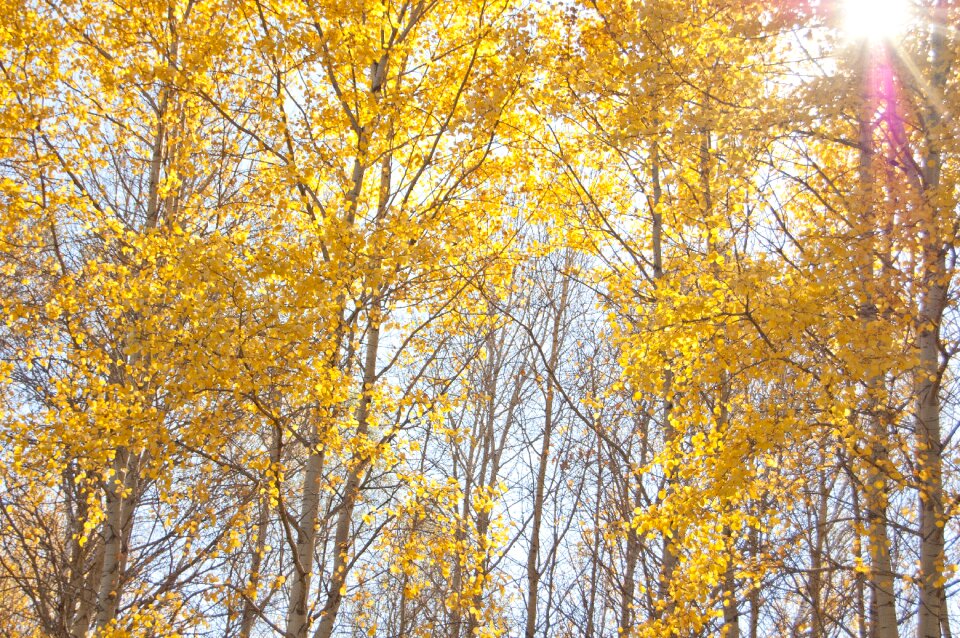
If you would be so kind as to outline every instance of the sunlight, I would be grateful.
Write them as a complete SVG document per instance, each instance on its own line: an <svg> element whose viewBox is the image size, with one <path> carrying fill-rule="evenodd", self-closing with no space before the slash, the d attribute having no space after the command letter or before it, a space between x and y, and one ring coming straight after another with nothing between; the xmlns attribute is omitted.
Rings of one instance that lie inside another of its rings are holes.
<svg viewBox="0 0 960 638"><path fill-rule="evenodd" d="M913 17L909 0L844 0L844 28L850 37L859 40L873 40L877 41L891 38L907 30Z"/></svg>

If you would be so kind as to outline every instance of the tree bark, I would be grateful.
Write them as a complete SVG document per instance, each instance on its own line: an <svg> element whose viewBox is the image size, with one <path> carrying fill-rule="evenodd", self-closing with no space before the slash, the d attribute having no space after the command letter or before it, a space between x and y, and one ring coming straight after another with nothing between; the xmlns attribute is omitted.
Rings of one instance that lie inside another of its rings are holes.
<svg viewBox="0 0 960 638"><path fill-rule="evenodd" d="M95 627L101 631L117 618L123 573L129 548L130 531L139 481L139 455L133 453L125 446L120 446L116 451L114 462L114 474L106 484L107 517L103 529L103 563L97 595Z"/></svg>

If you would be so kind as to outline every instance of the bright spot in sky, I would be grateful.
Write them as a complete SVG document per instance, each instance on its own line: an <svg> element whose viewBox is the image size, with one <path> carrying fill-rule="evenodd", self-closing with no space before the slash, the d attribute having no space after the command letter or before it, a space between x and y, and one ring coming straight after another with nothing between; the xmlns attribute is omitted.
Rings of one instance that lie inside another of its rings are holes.
<svg viewBox="0 0 960 638"><path fill-rule="evenodd" d="M856 39L881 40L891 38L907 30L913 17L909 0L844 0L844 28L850 37Z"/></svg>

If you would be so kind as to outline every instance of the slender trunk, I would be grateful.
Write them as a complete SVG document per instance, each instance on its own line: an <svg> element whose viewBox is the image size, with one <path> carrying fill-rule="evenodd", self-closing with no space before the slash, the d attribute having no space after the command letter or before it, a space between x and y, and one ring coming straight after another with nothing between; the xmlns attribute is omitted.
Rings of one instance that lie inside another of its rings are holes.
<svg viewBox="0 0 960 638"><path fill-rule="evenodd" d="M870 638L897 638L897 626L894 583L887 526L887 464L886 433L878 399L883 390L884 378L874 373L864 381L865 391L863 411L867 422L867 452L864 488L869 556L871 568L868 576L871 597L870 606ZM861 50L862 91L858 125L859 158L858 167L858 207L855 224L862 247L862 256L858 274L862 289L859 296L859 319L865 331L869 331L878 319L877 292L873 289L876 279L873 262L877 251L875 236L878 230L877 202L873 167L874 150L872 118L877 102L874 67L875 62L865 43Z"/></svg>
<svg viewBox="0 0 960 638"><path fill-rule="evenodd" d="M624 638L629 638L633 621L633 612L636 584L635 574L640 552L640 541L634 529L630 528L627 533L626 544L624 579L621 596L618 635Z"/></svg>
<svg viewBox="0 0 960 638"><path fill-rule="evenodd" d="M726 542L728 546L727 564L724 572L723 585L723 619L722 638L739 638L740 634L739 614L739 607L737 599L736 569L733 534L728 527L725 531Z"/></svg>
<svg viewBox="0 0 960 638"><path fill-rule="evenodd" d="M880 417L873 413L869 418L869 429L872 440L870 446L871 450L865 484L865 494L869 551L871 566L869 577L871 596L871 638L898 638L897 624L894 577L890 555L890 547L887 526L887 481L883 468L886 462L886 450L882 440L885 435Z"/></svg>
<svg viewBox="0 0 960 638"><path fill-rule="evenodd" d="M249 589L251 593L245 595L241 617L241 622L238 634L239 638L249 638L257 616L256 594L261 580L260 572L269 529L270 515L270 501L269 494L265 494L260 498L258 521L257 538L252 552L249 573ZM275 426L273 432L270 453L271 460L273 464L279 463L282 430Z"/></svg>
<svg viewBox="0 0 960 638"><path fill-rule="evenodd" d="M740 638L739 607L737 596L738 590L736 580L736 539L730 526L725 526L723 530L723 538L726 551L726 564L723 577L722 611L723 617L722 638ZM731 391L729 376L723 372L721 379L719 397L720 408L717 420L717 430L726 435L730 423L729 412L730 395Z"/></svg>
<svg viewBox="0 0 960 638"><path fill-rule="evenodd" d="M940 442L939 411L938 401L935 397L938 391L938 383L925 381L921 384L931 386L919 392L918 429L921 485L920 490L920 583L917 638L940 638L945 609L941 606L941 594L943 574L944 552L942 465L942 448ZM921 359L924 357L921 345Z"/></svg>
<svg viewBox="0 0 960 638"><path fill-rule="evenodd" d="M105 481L106 503L106 518L102 532L103 558L96 600L95 628L102 629L116 617L119 594L119 586L120 576L119 571L122 534L122 508L123 486L126 481L129 459L129 453L126 447L121 446L115 451L114 466L114 474Z"/></svg>
<svg viewBox="0 0 960 638"><path fill-rule="evenodd" d="M407 610L408 597L406 593L409 580L408 574L404 571L401 583L399 607L398 631L397 633L399 638L406 638L408 629Z"/></svg>
<svg viewBox="0 0 960 638"><path fill-rule="evenodd" d="M124 484L124 496L121 507L121 529L122 533L119 572L121 576L126 573L130 542L132 536L135 507L140 495L140 475L141 469L147 458L147 452L131 454L129 466Z"/></svg>
<svg viewBox="0 0 960 638"><path fill-rule="evenodd" d="M294 570L289 599L285 638L306 638L310 621L307 601L310 593L317 532L316 528L319 509L320 481L324 464L324 450L320 444L319 423L313 421L308 439L310 446L305 472L297 534L297 542L292 555ZM355 159L352 177L354 186L348 195L347 222L353 224L357 202L366 170L359 154ZM342 309L346 305L345 297L341 295L338 301L341 317L336 336L336 349L330 360L338 361L343 343L345 329Z"/></svg>
<svg viewBox="0 0 960 638"><path fill-rule="evenodd" d="M750 610L749 629L749 638L758 638L760 621L760 608L761 604L760 595L760 587L755 585L751 584L748 598ZM749 534L749 540L752 556L755 558L759 556L760 548L759 530L755 526L751 526Z"/></svg>
<svg viewBox="0 0 960 638"><path fill-rule="evenodd" d="M489 379L487 384L488 408L485 430L484 454L481 463L480 473L482 486L488 488L496 483L499 470L499 454L495 432L497 385L497 371L491 364ZM481 584L488 573L489 559L488 535L491 521L490 509L477 509L476 536L480 551L483 555L479 566L474 570L473 581ZM483 605L483 586L477 588L471 601L470 610L467 616L466 635L472 638L479 630ZM489 358L492 363L496 357L492 352ZM509 422L509 413L515 407L512 402L507 417ZM504 432L510 427L507 422ZM514 398L519 395L515 391ZM494 343L492 337L489 343Z"/></svg>
<svg viewBox="0 0 960 638"><path fill-rule="evenodd" d="M503 337L497 340L492 332L487 335L487 366L483 385L487 406L483 427L484 431L479 475L481 486L490 491L498 482L502 454L507 442L507 438L522 400L523 379L521 374L513 378L514 384L503 418L503 423L498 439L496 428L498 414L497 401L502 370L504 348ZM482 584L489 579L490 559L491 555L489 533L492 520L491 513L492 505L488 504L483 508L477 508L476 537L482 557L472 576L472 582L476 583L466 624L466 635L471 637L479 634L485 601L485 589ZM491 306L487 311L492 314L494 310Z"/></svg>
<svg viewBox="0 0 960 638"><path fill-rule="evenodd" d="M942 159L939 140L942 117L939 107L932 105L926 109L927 147L923 169L925 204L929 211L928 226L923 231L922 263L923 271L920 298L918 336L919 365L915 377L917 412L916 418L920 508L920 587L918 605L917 638L940 638L942 625L946 623L946 607L941 603L944 571L944 518L942 468L942 448L940 418L940 369L939 352L941 344L940 327L942 315L947 303L947 275L943 242L939 230L941 215L947 215L937 203L940 189ZM947 61L946 34L941 26L946 24L946 4L942 0L935 5L931 37L932 89L939 94L945 89Z"/></svg>
<svg viewBox="0 0 960 638"><path fill-rule="evenodd" d="M96 613L97 576L102 573L103 555L103 546L97 543L88 571L82 577L81 588L78 595L77 608L71 624L70 633L71 638L86 638L92 621Z"/></svg>
<svg viewBox="0 0 960 638"><path fill-rule="evenodd" d="M463 602L460 598L463 586L464 567L458 553L453 569L453 573L450 586L452 594L455 598L451 611L448 634L448 638L457 638L461 635L463 625L462 614ZM461 506L460 519L457 525L456 536L456 546L459 552L464 551L466 542L466 522L470 514L470 504L472 500L473 455L471 449L464 471L465 486Z"/></svg>
<svg viewBox="0 0 960 638"><path fill-rule="evenodd" d="M536 633L538 598L538 589L540 577L539 567L540 533L544 493L544 486L547 455L549 448L550 427L545 427L544 437L535 489L534 506L531 534L531 539L527 557L527 587L528 591L525 627L525 638L534 638ZM550 418L548 411L547 422Z"/></svg>
<svg viewBox="0 0 960 638"><path fill-rule="evenodd" d="M312 425L313 432L310 440L311 452L307 460L302 491L300 515L297 524L297 541L292 556L294 566L293 581L291 586L285 634L286 638L305 638L308 627L308 615L307 600L310 589L317 532L317 523L320 491L319 486L324 464L324 450L319 446L317 424Z"/></svg>
<svg viewBox="0 0 960 638"><path fill-rule="evenodd" d="M69 499L70 524L68 528L68 590L63 602L62 621L70 638L83 638L86 634L95 610L94 588L90 582L90 576L99 557L99 543L81 545L80 541L84 524L90 516L86 487L82 484L75 484L75 468L71 465L65 475L65 492L69 495L77 495ZM93 560L91 565L91 551Z"/></svg>
<svg viewBox="0 0 960 638"><path fill-rule="evenodd" d="M597 600L598 579L601 545L601 522L600 517L601 509L600 505L603 492L604 479L603 474L603 463L598 452L597 457L597 479L593 517L593 528L591 569L588 593L587 608L587 622L585 632L585 638L594 638L595 632L596 598ZM598 439L597 444L598 450L602 448Z"/></svg>
<svg viewBox="0 0 960 638"><path fill-rule="evenodd" d="M269 502L268 498L261 498L258 520L257 538L251 556L249 580L249 591L244 597L240 627L238 633L239 638L249 638L257 615L256 600L256 594L260 581L260 573L262 558L264 552L269 522Z"/></svg>
<svg viewBox="0 0 960 638"><path fill-rule="evenodd" d="M362 457L354 459L355 463L348 475L335 526L333 566L327 596L314 638L331 638L345 591L349 565L349 553L352 542L350 536L353 514L359 494L362 480L371 459ZM363 441L369 431L369 415L373 391L377 378L377 359L379 351L383 305L379 290L375 289L370 300L367 341L362 376L361 396L356 415L358 440ZM392 153L388 152L381 160L377 213L374 223L374 234L378 231L389 208L392 182ZM386 72L387 59L386 54L371 67L371 91L375 99L379 98ZM395 132L394 123L390 121L385 135L388 144L392 144ZM381 269L381 259L375 255L372 260L371 270L375 272ZM355 184L359 184L363 177L362 171L355 170ZM359 188L352 197L351 210L355 211ZM350 225L354 221L351 211Z"/></svg>
<svg viewBox="0 0 960 638"><path fill-rule="evenodd" d="M651 150L651 175L653 191L653 199L651 207L652 217L652 234L653 272L655 285L659 286L664 276L662 239L663 233L663 222L662 213L659 206L662 195L659 148L655 142ZM672 530L663 540L659 589L660 598L667 601L666 611L669 614L673 607L673 603L670 592L670 584L678 563L678 557L671 543L671 537L676 538L677 534ZM670 420L672 407L671 394L673 382L673 372L669 369L664 371L663 395L661 402L662 425L665 444L669 444L675 438L676 433ZM673 491L674 481L667 477L665 489L668 495Z"/></svg>
<svg viewBox="0 0 960 638"><path fill-rule="evenodd" d="M356 459L355 467L349 472L340 506L335 528L333 566L326 601L320 615L320 621L314 638L330 638L345 591L351 542L350 534L354 508L359 495L361 482L369 462L367 458ZM376 379L376 365L379 348L380 333L379 318L380 306L375 299L371 304L371 313L372 319L369 327L362 382L362 393L356 415L357 425L357 438L362 441L367 435L369 428L369 415L373 389Z"/></svg>
<svg viewBox="0 0 960 638"><path fill-rule="evenodd" d="M864 528L864 522L862 516L863 509L861 505L860 494L858 490L858 481L851 471L850 483L851 497L851 503L854 515L854 530L852 544L852 552L855 564L864 564L862 536L861 532ZM863 573L858 570L855 574L856 608L856 615L858 631L858 638L868 638L868 624L866 598L866 581Z"/></svg>
<svg viewBox="0 0 960 638"><path fill-rule="evenodd" d="M544 433L537 471L530 545L527 557L527 569L528 591L525 630L525 638L535 638L536 634L538 599L538 589L541 575L539 569L540 534L542 521L545 485L554 420L553 410L554 396L553 381L560 352L560 330L566 307L570 279L563 273L560 297L554 318L551 335L551 350L548 364L550 368L546 377L544 416ZM569 267L570 259L569 254L565 261L565 267Z"/></svg>
<svg viewBox="0 0 960 638"><path fill-rule="evenodd" d="M811 570L809 579L808 590L811 608L810 617L810 626L811 636L824 636L824 626L821 606L822 592L822 586L823 555L827 529L826 525L828 501L828 491L825 473L820 472L818 483L818 504L815 524L813 544L811 551Z"/></svg>
<svg viewBox="0 0 960 638"><path fill-rule="evenodd" d="M106 518L102 533L103 561L97 593L95 627L99 630L103 630L117 617L121 588L122 574L129 546L129 527L132 520L133 506L137 491L139 467L138 463L139 457L131 452L126 446L119 446L116 451L114 461L114 473L106 482Z"/></svg>
<svg viewBox="0 0 960 638"><path fill-rule="evenodd" d="M323 451L317 448L318 431L315 423L311 439L311 448L308 459L303 490L297 547L293 557L296 568L289 601L286 638L305 638L309 629L308 599L316 538L316 525L319 503L319 483L323 460ZM345 579L346 563L340 554L342 549L347 549L350 523L363 469L361 463L348 475L336 525L334 567L327 598L316 634L329 636L340 605L342 584L334 587L340 580ZM365 126L357 129L358 145L351 176L352 187L346 196L347 204L345 220L349 227L355 224L358 204L367 168L365 161L369 132ZM368 373L365 365L358 416L358 435L365 433L369 400L368 375L371 389L375 372ZM372 70L371 91L375 99L379 98L385 71L385 56ZM372 343L375 348L379 346L379 326L371 323L367 354L369 360ZM346 303L345 296L340 297L341 319L336 340L338 349L342 347L344 326L342 310ZM389 178L389 156L384 160L385 172ZM375 365L376 352L372 351Z"/></svg>

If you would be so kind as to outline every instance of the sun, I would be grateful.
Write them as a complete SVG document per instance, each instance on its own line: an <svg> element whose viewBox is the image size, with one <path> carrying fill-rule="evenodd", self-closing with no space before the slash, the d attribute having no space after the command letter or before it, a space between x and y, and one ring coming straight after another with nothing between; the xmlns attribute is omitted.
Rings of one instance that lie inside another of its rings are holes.
<svg viewBox="0 0 960 638"><path fill-rule="evenodd" d="M913 11L909 0L843 0L843 17L844 29L850 38L858 40L866 40L881 41L890 39L908 30L913 17Z"/></svg>

